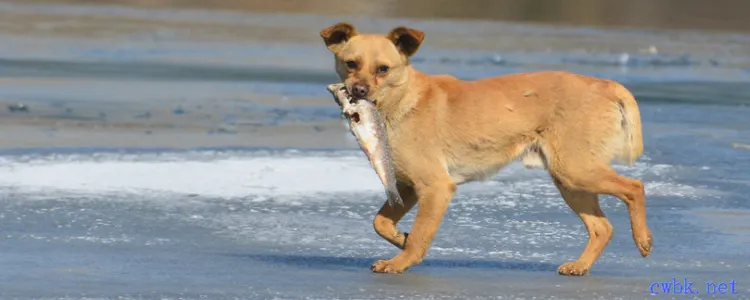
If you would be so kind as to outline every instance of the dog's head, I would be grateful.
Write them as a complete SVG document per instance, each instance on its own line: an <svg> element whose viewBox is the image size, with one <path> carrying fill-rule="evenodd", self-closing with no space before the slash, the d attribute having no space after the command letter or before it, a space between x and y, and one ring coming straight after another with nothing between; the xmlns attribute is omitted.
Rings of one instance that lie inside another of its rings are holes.
<svg viewBox="0 0 750 300"><path fill-rule="evenodd" d="M388 101L389 97L394 90L400 87L404 88L409 76L410 69L409 58L416 53L424 38L424 32L406 27L397 27L389 31L386 35L376 34L360 34L351 24L343 22L321 30L320 34L329 50L335 55L336 70L349 91L357 98L363 98L377 102L382 101Z"/></svg>

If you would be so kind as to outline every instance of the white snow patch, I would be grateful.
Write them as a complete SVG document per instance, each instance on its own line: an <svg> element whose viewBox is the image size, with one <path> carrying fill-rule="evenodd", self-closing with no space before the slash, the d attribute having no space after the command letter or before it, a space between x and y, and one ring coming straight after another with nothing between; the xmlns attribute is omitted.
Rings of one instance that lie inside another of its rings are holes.
<svg viewBox="0 0 750 300"><path fill-rule="evenodd" d="M0 187L8 187L35 190L46 189L95 194L114 192L166 192L224 198L243 197L251 195L280 196L346 192L382 192L383 188L366 158L350 156L346 157L242 157L195 161L186 160L166 161L153 161L89 160L73 161L65 159L36 162L11 162L0 166Z"/></svg>

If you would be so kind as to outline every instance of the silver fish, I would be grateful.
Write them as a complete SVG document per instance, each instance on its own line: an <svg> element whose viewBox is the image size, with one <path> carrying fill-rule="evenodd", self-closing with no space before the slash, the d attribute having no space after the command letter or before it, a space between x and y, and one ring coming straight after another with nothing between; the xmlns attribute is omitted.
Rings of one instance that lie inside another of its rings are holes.
<svg viewBox="0 0 750 300"><path fill-rule="evenodd" d="M403 201L398 191L396 183L396 179L392 162L390 146L388 141L385 124L373 102L362 99L353 99L346 90L345 84L330 84L328 89L333 95L338 104L342 107L342 113L349 121L350 130L357 139L361 149L363 150L382 183L385 188L388 204L393 207L397 204L404 206Z"/></svg>

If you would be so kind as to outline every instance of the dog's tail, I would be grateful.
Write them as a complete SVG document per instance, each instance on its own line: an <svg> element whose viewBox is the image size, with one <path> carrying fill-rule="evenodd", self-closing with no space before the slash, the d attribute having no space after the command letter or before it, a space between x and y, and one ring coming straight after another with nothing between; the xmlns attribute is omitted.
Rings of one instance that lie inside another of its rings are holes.
<svg viewBox="0 0 750 300"><path fill-rule="evenodd" d="M616 83L614 89L617 102L622 118L621 124L624 135L624 139L623 147L618 155L618 158L629 165L631 165L643 154L643 146L642 127L639 108L637 103L632 93L619 83Z"/></svg>

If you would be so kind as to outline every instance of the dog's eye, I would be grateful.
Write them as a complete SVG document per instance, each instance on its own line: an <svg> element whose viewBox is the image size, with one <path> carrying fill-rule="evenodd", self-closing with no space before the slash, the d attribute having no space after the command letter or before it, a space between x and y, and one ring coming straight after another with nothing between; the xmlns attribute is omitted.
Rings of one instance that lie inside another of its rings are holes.
<svg viewBox="0 0 750 300"><path fill-rule="evenodd" d="M383 65L379 67L377 71L382 74L382 73L386 73L389 69L389 67L384 65Z"/></svg>
<svg viewBox="0 0 750 300"><path fill-rule="evenodd" d="M351 60L350 60L346 62L347 67L352 69L356 69L357 67L357 63L355 61Z"/></svg>

